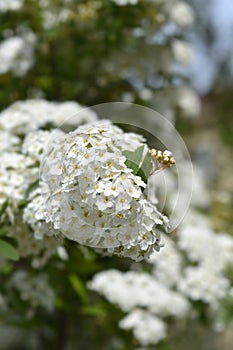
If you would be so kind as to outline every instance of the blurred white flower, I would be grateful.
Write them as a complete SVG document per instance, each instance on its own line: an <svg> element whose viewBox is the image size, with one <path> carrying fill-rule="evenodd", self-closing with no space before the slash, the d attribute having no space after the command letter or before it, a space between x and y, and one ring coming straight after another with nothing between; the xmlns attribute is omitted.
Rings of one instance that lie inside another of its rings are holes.
<svg viewBox="0 0 233 350"><path fill-rule="evenodd" d="M147 261L154 266L152 272L154 275L156 280L166 286L170 288L175 286L180 279L182 275L182 265L183 261L182 257L175 244L169 237L165 237L165 243L166 249L163 249L159 252L157 254L153 253Z"/></svg>
<svg viewBox="0 0 233 350"><path fill-rule="evenodd" d="M10 279L8 283L8 287L12 288L12 287L16 289L20 294L21 301L29 302L31 307L34 308L41 306L49 311L52 311L54 307L55 295L53 289L49 286L48 279L47 275L43 274L37 274L36 276L32 277L28 271L22 270L18 270L12 274Z"/></svg>
<svg viewBox="0 0 233 350"><path fill-rule="evenodd" d="M22 37L16 36L10 37L0 42L0 74L4 74L11 71L13 75L20 77L26 74L29 69L31 68L34 63L34 52L36 41L36 37L34 33L29 30L23 34Z"/></svg>
<svg viewBox="0 0 233 350"><path fill-rule="evenodd" d="M54 7L51 0L39 0L38 2L40 7L42 20L42 24L44 29L47 30L54 28L56 26L60 25L68 20L73 13L71 9L69 8L71 1L69 0L64 1L64 0L62 2L59 7Z"/></svg>
<svg viewBox="0 0 233 350"><path fill-rule="evenodd" d="M22 7L24 3L24 0L0 0L0 12L5 13L3 12L12 11L20 10Z"/></svg>
<svg viewBox="0 0 233 350"><path fill-rule="evenodd" d="M13 135L6 131L0 130L0 141L1 139L0 146L0 151L8 151L12 149L12 150L16 148L16 145L18 145L20 141L20 140L17 136Z"/></svg>
<svg viewBox="0 0 233 350"><path fill-rule="evenodd" d="M123 311L128 313L119 323L119 327L126 329L132 329L135 336L142 345L156 344L166 336L166 331L167 325L162 319L170 316L180 318L187 316L190 310L189 302L181 294L171 290L157 280L156 276L141 272L131 271L124 273L117 270L108 270L96 274L92 280L88 284L89 288L98 292L107 298L107 300L113 304L117 304Z"/></svg>
<svg viewBox="0 0 233 350"><path fill-rule="evenodd" d="M189 223L183 225L178 232L178 247L185 252L190 260L195 263L204 263L209 265L207 266L212 266L211 269L218 272L223 272L226 267L228 263L233 263L232 250L233 252L233 240L229 235L218 233L217 235L211 228L208 221L204 221L196 215L194 222Z"/></svg>
<svg viewBox="0 0 233 350"><path fill-rule="evenodd" d="M141 345L145 346L158 343L167 336L166 331L167 327L166 323L159 318L142 309L135 309L130 312L127 316L122 319L119 323L120 328L125 329L132 329L135 337L140 343Z"/></svg>
<svg viewBox="0 0 233 350"><path fill-rule="evenodd" d="M172 43L172 48L175 60L180 63L184 65L188 65L191 63L193 56L193 50L192 45L182 40L175 39Z"/></svg>
<svg viewBox="0 0 233 350"><path fill-rule="evenodd" d="M213 320L213 326L221 320L221 302L230 294L231 288L230 280L225 274L228 267L233 265L233 238L226 234L215 233L211 228L209 220L192 210L192 215L182 224L177 233L177 242L172 242L171 238L166 238L166 247L158 253L151 255L147 262L153 266L150 273L131 271L125 273L115 270L107 270L96 274L92 280L88 283L88 287L106 297L109 302L117 305L127 314L119 324L121 328L133 330L133 334L143 346L157 343L165 336L162 330L168 326L167 317L184 318L200 314L195 302L200 301L208 305L207 313L211 313ZM154 326L157 330L156 321L158 325L158 339L156 333L151 331Z"/></svg>
<svg viewBox="0 0 233 350"><path fill-rule="evenodd" d="M146 88L142 89L139 93L139 96L142 100L147 101L148 101L152 99L154 94L153 95L153 90Z"/></svg>
<svg viewBox="0 0 233 350"><path fill-rule="evenodd" d="M198 117L201 111L201 105L200 100L198 96L192 89L186 88L182 88L177 90L176 95L176 99L175 103L176 105L180 110L182 114L183 115L187 117L194 118Z"/></svg>
<svg viewBox="0 0 233 350"><path fill-rule="evenodd" d="M97 291L106 297L111 303L119 305L122 310L126 312L138 307L147 308L151 313L160 317L164 317L171 316L180 318L188 314L189 310L189 304L186 299L181 294L171 290L157 280L155 276L143 272L129 271L125 273L115 270L106 270L95 275L91 282L87 283L90 289Z"/></svg>
<svg viewBox="0 0 233 350"><path fill-rule="evenodd" d="M207 303L212 304L212 308L220 300L225 298L228 293L230 285L230 281L224 276L221 273L217 272L213 266L214 262L213 261L211 265L203 264L197 267L187 267L184 272L184 278L180 281L179 286L179 290L193 300L200 300Z"/></svg>
<svg viewBox="0 0 233 350"><path fill-rule="evenodd" d="M33 100L20 101L16 102L0 113L0 129L2 129L15 134L25 134L44 126L47 124L52 124L55 126L61 126L62 124L71 125L78 125L84 123L90 122L97 119L96 113L87 108L85 108L76 102L72 102L74 101L60 103L56 102L51 102L40 99L31 99Z"/></svg>
<svg viewBox="0 0 233 350"><path fill-rule="evenodd" d="M60 246L57 248L58 257L59 256L61 260L66 261L70 258L69 257L67 250L64 248L66 247Z"/></svg>
<svg viewBox="0 0 233 350"><path fill-rule="evenodd" d="M111 0L114 2L119 6L132 5L136 5L138 2L138 0Z"/></svg>
<svg viewBox="0 0 233 350"><path fill-rule="evenodd" d="M172 2L171 5L168 1L168 7L171 19L175 22L174 23L181 27L187 27L192 25L194 21L195 17L194 12L191 6L188 4L182 1L177 1L179 2Z"/></svg>
<svg viewBox="0 0 233 350"><path fill-rule="evenodd" d="M38 171L31 167L33 164L33 160L30 158L16 152L2 152L0 155L0 162L1 166L0 175L0 191L1 195L0 197L1 201L8 199L12 203L13 207L16 207L19 201L24 199L28 186L35 181L38 176Z"/></svg>

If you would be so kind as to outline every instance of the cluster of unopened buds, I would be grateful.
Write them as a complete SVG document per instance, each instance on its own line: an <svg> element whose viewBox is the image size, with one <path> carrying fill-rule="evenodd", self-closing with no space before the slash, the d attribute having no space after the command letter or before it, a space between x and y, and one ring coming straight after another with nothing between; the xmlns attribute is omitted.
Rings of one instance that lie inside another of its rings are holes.
<svg viewBox="0 0 233 350"><path fill-rule="evenodd" d="M163 151L152 148L152 149L149 150L149 154L152 156L152 160L154 164L154 171L152 172L155 172L159 170L162 170L166 168L170 167L175 164L175 161L172 155L172 152L167 150Z"/></svg>

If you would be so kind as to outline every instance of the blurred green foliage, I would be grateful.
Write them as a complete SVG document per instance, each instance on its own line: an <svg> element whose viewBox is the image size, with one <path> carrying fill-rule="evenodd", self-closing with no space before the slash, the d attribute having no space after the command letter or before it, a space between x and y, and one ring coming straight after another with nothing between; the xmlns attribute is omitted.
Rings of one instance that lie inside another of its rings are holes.
<svg viewBox="0 0 233 350"><path fill-rule="evenodd" d="M47 7L40 6L43 1L25 0L23 8L19 11L0 13L0 38L4 38L6 31L10 30L12 35L16 35L20 31L30 28L36 36L35 66L23 77L16 77L10 73L0 75L0 108L4 108L16 100L25 99L34 95L36 91L41 91L43 96L48 99L61 101L76 100L80 103L88 105L112 101L121 100L122 93L135 91L135 86L129 79L130 71L134 70L144 78L143 84L146 84L146 74L158 74L154 65L164 53L164 44L158 45L150 44L148 39L152 38L155 31L159 29L166 19L159 15L159 5L148 0L138 2L138 6L118 6L111 0L69 1L64 5L61 0L50 0ZM52 17L51 25L44 26L44 17L46 13ZM161 67L159 74L163 74L169 80L169 74ZM138 29L141 35L134 35ZM61 21L62 13L66 18Z"/></svg>

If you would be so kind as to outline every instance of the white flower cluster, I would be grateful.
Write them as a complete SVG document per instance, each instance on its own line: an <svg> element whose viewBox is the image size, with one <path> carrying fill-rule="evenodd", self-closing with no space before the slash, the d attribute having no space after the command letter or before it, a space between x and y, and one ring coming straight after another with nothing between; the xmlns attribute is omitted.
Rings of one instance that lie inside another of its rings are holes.
<svg viewBox="0 0 233 350"><path fill-rule="evenodd" d="M9 144L9 140L13 141L12 151L9 149L1 153L0 158L1 165L0 178L0 206L7 200L8 204L5 217L10 219L10 226L7 231L7 235L17 240L17 249L19 256L26 257L32 255L36 256L32 260L32 265L35 267L43 266L50 257L56 253L57 249L63 242L57 238L51 236L48 226L43 220L42 212L43 208L39 189L27 194L30 187L38 182L39 174L38 164L45 143L50 134L49 132L39 130L28 134L21 146L18 139L15 135L8 134L12 137L6 142ZM28 202L23 214L23 220L28 223L33 230L33 233L29 231L27 226L21 222L18 213L18 207L22 201Z"/></svg>
<svg viewBox="0 0 233 350"><path fill-rule="evenodd" d="M165 10L165 11L168 15L170 20L176 25L181 28L190 27L194 22L195 18L195 14L193 8L187 2L178 0L152 0L150 1L155 2L162 6L164 6Z"/></svg>
<svg viewBox="0 0 233 350"><path fill-rule="evenodd" d="M193 224L184 226L178 233L178 237L177 246L166 239L166 248L157 257L154 253L149 261L154 265L153 272L156 277L164 284L170 286L174 286L182 295L191 300L196 301L201 301L208 304L211 309L216 309L220 306L220 302L226 297L230 289L230 284L229 280L225 275L226 268L233 263L232 250L233 252L233 239L229 236L225 234L217 234L212 231L210 227L204 224ZM195 215L195 219L200 222L202 219ZM183 264L187 258L189 263ZM168 281L169 277L172 280Z"/></svg>
<svg viewBox="0 0 233 350"><path fill-rule="evenodd" d="M55 295L53 289L49 285L47 276L44 274L39 274L33 277L30 274L30 273L24 270L18 270L12 274L7 286L9 288L12 290L12 288L16 289L20 293L20 297L22 301L29 302L32 309L36 308L40 306L49 311L52 311L54 307ZM28 314L31 310L27 310Z"/></svg>
<svg viewBox="0 0 233 350"><path fill-rule="evenodd" d="M20 139L16 136L11 134L7 131L3 130L0 129L0 137L1 141L0 146L0 150L1 152L5 151L9 151L17 147L16 146L18 143L19 145Z"/></svg>
<svg viewBox="0 0 233 350"><path fill-rule="evenodd" d="M59 251L64 243L62 239L57 237L52 236L47 226L42 224L39 222L36 223L36 218L32 223L28 220L28 222L22 223L22 218L16 219L14 223L8 228L7 236L14 238L17 242L17 252L20 257L25 258L31 257L31 266L36 269L39 269L45 266L48 261L52 256L57 255L60 257ZM24 220L27 220L26 214L24 216ZM29 229L28 223L31 227Z"/></svg>
<svg viewBox="0 0 233 350"><path fill-rule="evenodd" d="M56 126L59 126L63 124L72 125L78 125L84 123L93 121L97 119L96 114L89 109L85 108L76 102L72 102L74 101L60 103L56 102L50 102L40 99L21 101L16 102L5 110L0 115L0 129L5 130L14 134L26 134L31 131L36 130L49 124Z"/></svg>
<svg viewBox="0 0 233 350"><path fill-rule="evenodd" d="M193 57L193 50L191 44L188 43L182 40L174 39L172 43L172 49L174 56L175 60L185 66L191 64Z"/></svg>
<svg viewBox="0 0 233 350"><path fill-rule="evenodd" d="M66 135L62 130L46 131L39 129L49 124L56 126L65 121L67 126L97 119L95 113L82 109L80 105L73 102L69 102L61 104L38 100L30 100L23 102L18 102L4 111L0 115L0 131L4 136L6 143L2 145L0 181L1 199L1 205L7 200L8 204L6 212L14 229L8 231L9 236L20 239L18 250L21 256L28 256L33 250L37 258L33 260L33 267L42 266L49 257L61 246L62 242L52 235L62 231L64 237L98 248L105 248L109 253L131 258L138 261L150 255L153 250L159 250L163 243L159 232L168 225L168 221L147 198L144 192L146 185L139 176L134 175L131 169L126 166L126 158L123 153L127 150L134 151L140 147L144 146L144 153L149 152L142 137L136 134L126 133L108 121L97 122L87 124ZM34 232L26 236L15 227L19 224L17 215L18 205L25 202L23 212L23 219ZM42 161L41 174L41 186L37 185L39 174L39 166ZM66 121L64 115L69 112L75 116ZM45 244L50 248L45 252Z"/></svg>
<svg viewBox="0 0 233 350"><path fill-rule="evenodd" d="M171 244L166 238L166 250L162 250L159 255L153 254L150 260L155 266L153 270L156 277L164 283L175 286L184 295L188 298L194 301L198 300L203 302L209 304L210 308L219 308L221 302L226 296L230 288L230 283L225 274L227 267L233 264L233 238L225 233L215 233L212 228L209 219L196 212L196 207L207 209L210 203L210 198L198 168L195 165L194 169L193 188L193 192L191 204L191 209L177 232L177 242ZM169 172L163 175L169 178L166 182L168 187L167 192L173 194L175 191L176 182L172 180L172 176ZM157 179L151 177L151 183L150 190L160 186L160 177L158 174ZM167 200L168 208L172 209L174 200L173 196L167 196ZM183 187L190 186L190 179L184 177ZM185 162L184 165L184 171L183 175L185 175Z"/></svg>
<svg viewBox="0 0 233 350"><path fill-rule="evenodd" d="M106 270L108 271L101 272L95 275L93 279L88 285L92 290L96 290L102 293L110 302L119 304L123 311L127 312L136 307L146 308L151 312L159 317L175 316L181 318L185 316L189 310L189 304L185 298L177 292L167 289L160 281L155 278L151 278L151 274L143 272L129 271L125 273L117 270Z"/></svg>
<svg viewBox="0 0 233 350"><path fill-rule="evenodd" d="M159 254L152 254L148 260L148 263L152 264L152 273L156 280L160 282L164 287L168 288L172 288L176 286L180 279L182 275L182 263L183 265L182 257L175 244L172 240L166 237L166 248Z"/></svg>
<svg viewBox="0 0 233 350"><path fill-rule="evenodd" d="M133 329L133 333L135 337L139 341L141 345L146 346L152 344L157 344L166 337L166 333L167 329L166 323L159 318L153 315L142 309L135 309L130 311L128 315L119 322L120 328L125 329Z"/></svg>
<svg viewBox="0 0 233 350"><path fill-rule="evenodd" d="M130 271L125 273L115 270L107 270L96 274L93 279L88 285L90 289L97 291L105 296L112 304L118 304L123 311L129 313L125 318L120 321L120 327L128 329L129 328L133 329L135 336L142 345L155 344L166 337L166 325L161 318L172 317L176 317L181 318L187 315L190 309L188 301L180 294L167 288L164 285L147 273Z"/></svg>
<svg viewBox="0 0 233 350"><path fill-rule="evenodd" d="M38 177L38 170L33 167L33 161L29 158L24 155L25 154L20 154L14 151L10 152L5 151L1 153L0 158L1 165L0 176L0 191L1 195L0 200L0 206L7 199L11 201L15 208L19 201L24 199L27 190L29 185L35 181Z"/></svg>
<svg viewBox="0 0 233 350"><path fill-rule="evenodd" d="M167 3L168 7L168 11L170 15L171 20L177 25L182 28L191 26L193 24L195 17L194 11L190 5L183 1L173 1L168 0Z"/></svg>
<svg viewBox="0 0 233 350"><path fill-rule="evenodd" d="M119 6L133 5L137 5L138 1L139 0L111 0L114 2Z"/></svg>
<svg viewBox="0 0 233 350"><path fill-rule="evenodd" d="M193 222L184 226L178 233L178 247L187 254L190 261L196 264L195 266L189 266L185 269L183 278L179 283L179 288L182 293L187 295L191 300L201 300L206 303L211 304L211 308L219 304L217 303L226 296L230 288L230 281L225 275L226 266L233 264L233 240L229 235L221 233L215 234L207 222L199 225L198 216L196 216L196 224Z"/></svg>
<svg viewBox="0 0 233 350"><path fill-rule="evenodd" d="M34 52L36 41L36 37L33 32L28 30L21 36L13 36L8 38L4 40L0 43L0 74L4 74L8 72L12 72L12 74L18 77L21 77L25 75L29 69L33 66L34 62Z"/></svg>
<svg viewBox="0 0 233 350"><path fill-rule="evenodd" d="M200 100L196 92L189 88L185 87L186 88L181 88L177 90L176 95L176 100L175 105L180 111L182 116L191 118L195 118L199 116L201 111L201 107Z"/></svg>
<svg viewBox="0 0 233 350"><path fill-rule="evenodd" d="M24 3L24 0L0 0L0 12L4 13L8 11L16 11L21 9Z"/></svg>
<svg viewBox="0 0 233 350"><path fill-rule="evenodd" d="M126 133L108 121L102 121L84 125L66 135L61 135L57 140L47 147L41 169L41 180L49 187L45 196L46 216L46 221L52 225L53 229L61 231L64 236L77 242L98 248L107 248L108 252L131 258L138 261L151 254L152 250L159 250L162 245L160 234L160 229L167 225L167 220L146 197L143 192L146 186L140 177L133 174L131 169L126 166L126 157L122 154L126 150L134 151L140 146L144 145L144 151L148 153L148 148L143 142L143 138L134 134Z"/></svg>
<svg viewBox="0 0 233 350"><path fill-rule="evenodd" d="M54 6L53 1L54 0L36 0L40 8L40 10L42 21L43 29L48 30L60 25L65 22L71 17L71 19L73 14L72 10L72 7L69 6L71 1L62 1L59 6Z"/></svg>
<svg viewBox="0 0 233 350"><path fill-rule="evenodd" d="M208 219L196 212L195 207L197 206L206 208L210 202L201 177L196 177L200 186L194 186L195 195L191 210L177 232L175 242L166 236L165 241L165 248L158 253L153 253L147 261L152 268L150 273L132 271L124 273L116 270L103 271L95 275L92 281L88 283L89 288L98 292L110 302L118 305L127 315L120 321L119 326L125 329L132 329L134 336L142 346L158 343L166 337L169 322L167 316L178 317L198 317L199 309L195 308L197 301L206 305L207 315L213 322L213 326L222 324L222 310L225 298L230 295L232 288L226 273L228 268L233 266L233 238L225 233L218 233L214 232ZM156 203L155 189L156 185L160 187L159 176L151 177L151 184L148 194L152 201ZM175 184L169 171L166 176L168 176L168 193L173 193Z"/></svg>
<svg viewBox="0 0 233 350"><path fill-rule="evenodd" d="M225 234L218 234L211 232L209 227L206 232L204 226L198 225L194 234L190 226L178 236L178 242L177 246L171 239L166 238L166 247L157 254L153 253L148 261L152 266L151 274L143 272L130 271L125 273L115 270L109 270L101 272L95 275L92 281L88 283L88 287L106 297L110 303L119 305L122 310L128 314L118 323L120 327L126 329L132 329L135 337L143 346L157 343L166 337L168 325L166 317L170 316L175 318L194 317L197 312L191 301L201 301L209 306L209 312L214 322L218 322L221 311L221 302L230 292L231 288L229 280L223 274L229 264L233 264L232 252L233 248L233 239ZM188 264L186 258L190 258Z"/></svg>
<svg viewBox="0 0 233 350"><path fill-rule="evenodd" d="M62 239L52 236L52 233L44 219L44 202L41 196L41 189L38 184L39 180L39 166L44 149L52 133L48 131L39 130L47 124L56 126L62 123L69 127L73 123L75 125L97 119L95 113L84 109L78 104L74 102L58 103L54 103L41 100L30 100L15 103L0 114L0 131L1 143L0 148L1 152L0 157L0 209L7 200L8 204L6 210L1 219L8 225L7 230L7 235L17 240L17 249L19 256L24 257L32 256L32 264L35 268L42 267L52 255L56 254L63 244ZM75 115L68 120L64 119L66 115ZM58 134L63 134L63 131L57 131Z"/></svg>

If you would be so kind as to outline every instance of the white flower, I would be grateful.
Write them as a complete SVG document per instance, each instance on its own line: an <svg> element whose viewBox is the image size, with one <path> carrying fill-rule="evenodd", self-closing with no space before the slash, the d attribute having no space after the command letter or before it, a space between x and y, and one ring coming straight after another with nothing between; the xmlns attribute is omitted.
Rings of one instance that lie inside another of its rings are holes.
<svg viewBox="0 0 233 350"><path fill-rule="evenodd" d="M191 6L188 4L182 1L177 1L179 2L176 2L170 6L169 7L169 11L171 19L179 26L182 27L187 27L192 25L194 21L195 17L194 12Z"/></svg>
<svg viewBox="0 0 233 350"><path fill-rule="evenodd" d="M143 88L139 93L139 97L143 100L145 101L149 101L152 100L154 93L153 95L153 90L147 88Z"/></svg>
<svg viewBox="0 0 233 350"><path fill-rule="evenodd" d="M28 155L37 161L41 160L44 149L45 146L49 139L51 133L49 131L45 131L39 130L40 131L35 131L28 134L24 140L24 142L22 146L22 152L27 155Z"/></svg>
<svg viewBox="0 0 233 350"><path fill-rule="evenodd" d="M201 111L201 107L200 100L197 94L192 90L188 88L182 88L177 91L176 104L179 108L184 116L192 118L198 117Z"/></svg>
<svg viewBox="0 0 233 350"><path fill-rule="evenodd" d="M233 263L232 253L233 245L233 239L228 235L219 233L217 234L212 230L210 225L208 221L204 219L200 216L196 215L193 222L185 225L179 230L178 235L178 245L180 249L185 251L187 255L192 262L197 262L207 264L206 266L212 266L211 270L215 270L217 272L223 272L228 263Z"/></svg>
<svg viewBox="0 0 233 350"><path fill-rule="evenodd" d="M180 294L169 289L156 280L154 276L147 273L130 271L125 273L115 270L106 270L95 275L92 281L88 283L89 288L98 292L105 296L111 303L118 304L122 310L126 312L138 307L148 308L150 312L161 317L171 316L184 317L189 311L189 304L186 299Z"/></svg>
<svg viewBox="0 0 233 350"><path fill-rule="evenodd" d="M0 175L0 187L1 197L9 200L11 205L15 208L20 200L25 199L26 192L30 184L32 184L38 177L38 170L32 167L33 163L33 159L24 155L14 152L4 152L0 154L0 162L1 166Z"/></svg>
<svg viewBox="0 0 233 350"><path fill-rule="evenodd" d="M175 286L181 278L182 272L182 257L180 253L176 247L174 242L166 236L165 243L166 249L162 249L159 253L153 253L148 260L149 263L153 265L153 273L156 279L164 285L170 287Z"/></svg>
<svg viewBox="0 0 233 350"><path fill-rule="evenodd" d="M6 131L0 130L0 141L1 139L0 146L0 151L8 151L12 149L12 150L16 148L16 144L17 146L20 142L20 140L17 136L13 135Z"/></svg>
<svg viewBox="0 0 233 350"><path fill-rule="evenodd" d="M228 292L230 287L230 283L228 279L216 271L214 267L210 265L203 264L198 267L190 267L186 268L184 278L180 281L179 286L179 290L193 300L201 300L207 303L211 304L215 304L226 296Z"/></svg>
<svg viewBox="0 0 233 350"><path fill-rule="evenodd" d="M29 198L29 204L25 207L23 217L23 221L28 223L33 229L34 233L34 237L37 239L42 239L44 235L48 235L49 236L51 235L51 231L47 223L45 223L44 210L45 212L43 198L41 195L40 187L30 194Z"/></svg>
<svg viewBox="0 0 233 350"><path fill-rule="evenodd" d="M61 246L60 245L57 249L58 256L62 259L61 260L66 261L70 258L69 257L67 250L66 251L65 247Z"/></svg>
<svg viewBox="0 0 233 350"><path fill-rule="evenodd" d="M22 37L16 36L11 37L6 39L0 43L0 74L4 74L10 71L16 76L21 76L25 75L27 71L31 68L34 62L34 51L36 40L35 34L29 30L24 33Z"/></svg>
<svg viewBox="0 0 233 350"><path fill-rule="evenodd" d="M139 0L111 0L114 2L119 6L132 5L137 5L138 1Z"/></svg>
<svg viewBox="0 0 233 350"><path fill-rule="evenodd" d="M37 274L36 276L32 277L29 272L22 270L18 270L12 274L10 279L8 283L8 288L15 289L20 293L20 297L22 301L30 302L30 305L34 308L41 306L49 311L52 311L54 307L55 295L53 289L49 285L47 276L44 274Z"/></svg>
<svg viewBox="0 0 233 350"><path fill-rule="evenodd" d="M193 56L193 50L191 45L186 42L181 40L175 39L172 43L172 48L175 60L184 65L188 65L191 63Z"/></svg>
<svg viewBox="0 0 233 350"><path fill-rule="evenodd" d="M30 100L15 103L0 114L0 135L1 139L0 168L0 207L7 201L8 205L1 219L7 224L7 236L11 237L17 241L17 251L20 257L31 257L31 265L35 268L39 268L45 265L50 257L57 253L57 248L63 244L61 237L55 237L51 223L45 221L45 203L44 199L50 188L56 190L60 184L60 177L62 173L62 156L65 151L60 147L65 134L57 128L52 132L37 129L44 128L47 123L56 125L64 121L68 125L74 123L82 123L96 118L95 113L83 110L82 106L74 102L68 103L54 103L41 100ZM57 205L62 199L57 192L53 197L50 210L55 217L54 228L59 230L61 226L66 229L76 225L75 219L78 214L86 219L84 209L72 215L72 197L65 198L67 210L61 216L56 213ZM39 182L39 166L43 152L45 160L48 154L49 162L42 164L48 174L47 183ZM68 113L77 114L70 120L65 120L64 112ZM54 148L59 145L61 151L55 153ZM82 222L82 229L84 233L86 222Z"/></svg>
<svg viewBox="0 0 233 350"><path fill-rule="evenodd" d="M128 144L134 149L139 145L148 150L145 144L140 143L141 138L125 134L122 130L107 121L103 121L81 126L73 132L53 138L51 143L45 151L41 169L42 180L47 186L47 191L44 198L46 206L46 221L52 223L54 229L59 229L65 236L82 244L87 244L99 248L110 248L111 252L115 243L114 253L123 256L129 256L135 260L140 260L149 255L154 249L158 250L163 244L157 227L162 226L166 220L146 198L142 190L147 185L139 177L134 175L125 163L126 159L122 152L126 149L130 150ZM132 226L134 230L132 234Z"/></svg>
<svg viewBox="0 0 233 350"><path fill-rule="evenodd" d="M166 336L166 330L167 326L162 319L170 316L180 318L187 316L190 311L190 306L185 297L178 293L170 290L157 281L156 277L147 273L131 271L125 273L115 270L107 270L96 274L92 280L88 284L89 288L98 292L107 298L107 300L113 304L117 304L123 311L129 313L119 322L119 326L124 329L132 329L134 335L142 345L156 344Z"/></svg>
<svg viewBox="0 0 233 350"><path fill-rule="evenodd" d="M4 12L2 13L9 11L16 11L21 9L24 3L24 0L0 0L0 12Z"/></svg>
<svg viewBox="0 0 233 350"><path fill-rule="evenodd" d="M201 225L196 222L196 224L186 225L178 231L178 245L180 249L185 251L191 261L196 262L200 262L210 258L214 258L215 255L220 248L215 244L215 236L210 228L206 225L201 224ZM195 218L198 219L198 217Z"/></svg>
<svg viewBox="0 0 233 350"><path fill-rule="evenodd" d="M18 101L0 113L0 128L9 132L17 134L26 134L48 124L52 124L55 126L59 126L63 124L70 125L76 125L92 121L97 119L96 114L89 109L87 109L75 102L65 102L61 103L48 101L40 99L36 99L34 100Z"/></svg>
<svg viewBox="0 0 233 350"><path fill-rule="evenodd" d="M43 0L38 0L41 12L42 24L44 29L47 30L54 28L56 26L60 25L65 22L71 17L73 13L72 10L72 6L70 7L71 0L62 0L62 1L59 7L57 7L51 6L51 1Z"/></svg>
<svg viewBox="0 0 233 350"><path fill-rule="evenodd" d="M141 345L145 346L158 343L167 336L166 332L167 328L166 324L162 320L146 311L140 309L136 309L132 311L118 323L121 329L132 329L135 337L140 343Z"/></svg>

